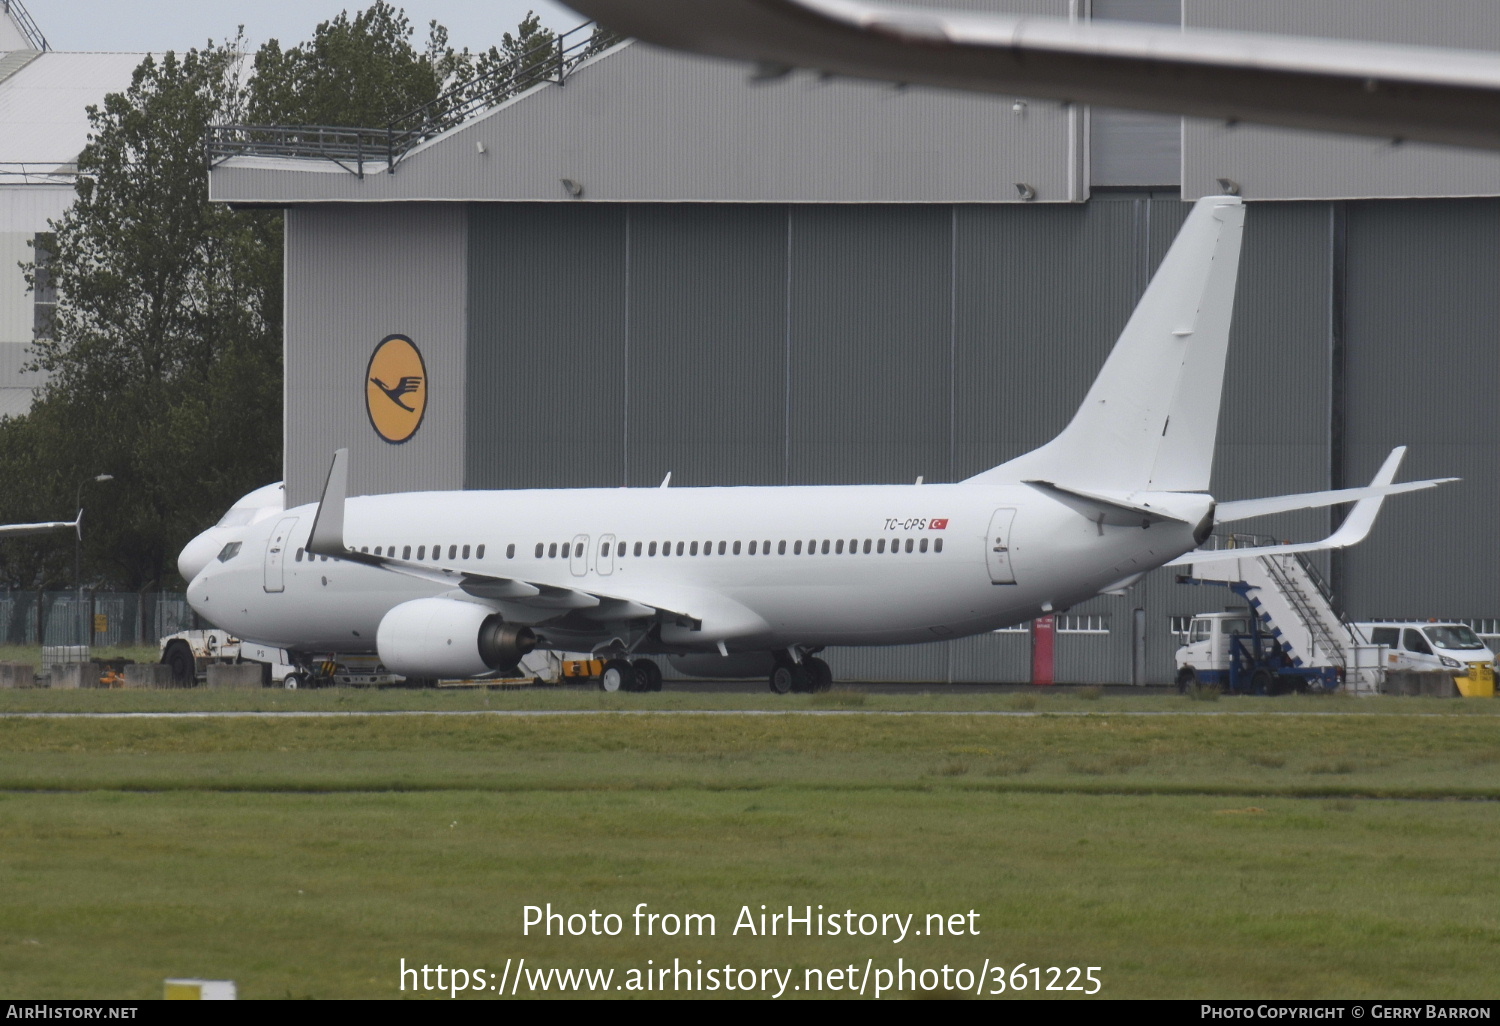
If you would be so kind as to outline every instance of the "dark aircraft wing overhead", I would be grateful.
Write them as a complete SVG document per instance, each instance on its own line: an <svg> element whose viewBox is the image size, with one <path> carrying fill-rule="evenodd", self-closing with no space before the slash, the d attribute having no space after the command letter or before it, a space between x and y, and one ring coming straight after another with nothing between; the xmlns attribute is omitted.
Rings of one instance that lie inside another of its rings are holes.
<svg viewBox="0 0 1500 1026"><path fill-rule="evenodd" d="M760 77L772 77L791 68L808 68L837 75L1325 131L1333 131L1500 150L1500 54L1224 31L948 11L851 0L566 0L569 6L615 30L658 45L758 63Z"/></svg>

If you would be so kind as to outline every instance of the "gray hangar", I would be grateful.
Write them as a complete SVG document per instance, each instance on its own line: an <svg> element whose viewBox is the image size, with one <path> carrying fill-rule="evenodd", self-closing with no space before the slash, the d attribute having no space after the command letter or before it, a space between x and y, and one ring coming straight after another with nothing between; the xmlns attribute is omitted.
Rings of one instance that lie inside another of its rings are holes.
<svg viewBox="0 0 1500 1026"><path fill-rule="evenodd" d="M1494 452L1500 433L1500 156L1045 103L793 76L751 85L746 69L623 42L409 149L395 164L277 155L251 144L216 156L209 183L216 201L286 208L286 480L291 504L315 499L334 447L351 448L354 493L425 489L656 485L669 470L675 486L957 481L1042 443L1066 423L1194 199L1231 187L1250 207L1213 490L1224 500L1365 483L1394 444L1410 445L1402 477L1462 476L1462 483L1391 501L1367 543L1324 562L1337 598L1356 619L1453 617L1495 635L1500 614L1500 470ZM1417 16L1400 0L1096 0L989 0L976 7L1500 50L1500 6L1430 0ZM1122 596L1096 599L1059 618L1058 680L1168 682L1181 619L1234 601L1228 590L1182 585L1160 570ZM1027 680L1030 636L1022 629L932 645L828 653L841 679ZM430 384L421 426L400 445L384 439L365 408L365 373L377 345L393 334L413 341ZM1340 513L1323 510L1248 522L1245 529L1297 540L1321 536Z"/></svg>

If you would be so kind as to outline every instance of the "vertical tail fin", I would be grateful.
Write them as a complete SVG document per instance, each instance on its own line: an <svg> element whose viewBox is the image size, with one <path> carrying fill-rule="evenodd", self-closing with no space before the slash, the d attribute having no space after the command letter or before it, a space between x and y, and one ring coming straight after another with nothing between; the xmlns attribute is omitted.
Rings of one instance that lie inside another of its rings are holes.
<svg viewBox="0 0 1500 1026"><path fill-rule="evenodd" d="M1125 491L1206 491L1209 486L1245 210L1239 197L1217 196L1198 200L1076 414L1065 430L1046 445L967 480L976 483L999 483L1041 478L1078 487Z"/></svg>

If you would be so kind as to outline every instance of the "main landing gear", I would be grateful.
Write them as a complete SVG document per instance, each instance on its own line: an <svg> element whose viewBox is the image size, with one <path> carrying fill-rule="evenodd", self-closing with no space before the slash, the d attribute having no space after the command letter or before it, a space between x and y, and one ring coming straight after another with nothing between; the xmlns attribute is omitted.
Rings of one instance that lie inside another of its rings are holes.
<svg viewBox="0 0 1500 1026"><path fill-rule="evenodd" d="M600 677L600 688L607 692L653 692L662 690L662 671L652 659L640 658L632 662L624 659L611 659L606 662Z"/></svg>
<svg viewBox="0 0 1500 1026"><path fill-rule="evenodd" d="M788 658L779 659L769 677L770 690L777 694L825 692L831 689L833 679L831 670L824 660L814 657L804 657L800 663L794 663Z"/></svg>

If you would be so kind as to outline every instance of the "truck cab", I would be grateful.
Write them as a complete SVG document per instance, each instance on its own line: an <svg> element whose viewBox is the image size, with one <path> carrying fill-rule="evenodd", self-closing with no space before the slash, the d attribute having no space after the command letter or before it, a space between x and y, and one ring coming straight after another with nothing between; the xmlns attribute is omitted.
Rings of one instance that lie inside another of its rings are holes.
<svg viewBox="0 0 1500 1026"><path fill-rule="evenodd" d="M1426 622L1373 622L1356 624L1371 643L1385 647L1385 665L1387 670L1437 671L1452 673L1461 693L1467 697L1493 697L1495 655L1469 626L1459 623L1430 621Z"/></svg>
<svg viewBox="0 0 1500 1026"><path fill-rule="evenodd" d="M1184 680L1184 670L1192 671L1197 682L1206 683L1213 682L1215 672L1227 672L1230 664L1230 640L1234 635L1244 636L1250 634L1250 614L1246 611L1197 614L1192 619L1182 645L1176 652L1179 685Z"/></svg>
<svg viewBox="0 0 1500 1026"><path fill-rule="evenodd" d="M1333 666L1305 666L1294 664L1275 637L1247 610L1197 614L1193 617L1176 653L1176 683L1180 693L1187 693L1201 686L1212 686L1232 694L1278 695L1317 689L1332 690L1339 686L1339 671Z"/></svg>

